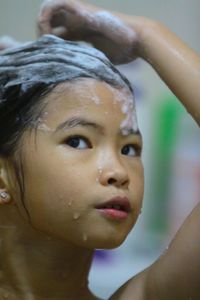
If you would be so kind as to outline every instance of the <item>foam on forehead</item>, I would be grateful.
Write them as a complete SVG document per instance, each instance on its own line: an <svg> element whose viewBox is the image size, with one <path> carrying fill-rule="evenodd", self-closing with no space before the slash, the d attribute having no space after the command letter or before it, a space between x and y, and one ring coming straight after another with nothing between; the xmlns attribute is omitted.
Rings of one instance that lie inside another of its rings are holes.
<svg viewBox="0 0 200 300"><path fill-rule="evenodd" d="M35 42L27 43L21 46L16 47L9 50L0 51L0 91L3 87L4 90L13 86L20 85L22 94L37 83L44 83L48 85L71 80L78 78L92 78L104 81L112 85L122 87L127 86L130 90L133 93L130 83L112 64L103 53L92 47L82 43L66 41L51 35L44 35Z"/></svg>

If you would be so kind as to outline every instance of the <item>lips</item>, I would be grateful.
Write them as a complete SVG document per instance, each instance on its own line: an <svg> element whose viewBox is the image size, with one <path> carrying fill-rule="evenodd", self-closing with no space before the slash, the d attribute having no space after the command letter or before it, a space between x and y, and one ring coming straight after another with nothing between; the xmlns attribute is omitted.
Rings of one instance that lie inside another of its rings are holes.
<svg viewBox="0 0 200 300"><path fill-rule="evenodd" d="M131 209L130 203L127 197L114 197L108 201L100 204L95 207L95 208L108 217L112 218L113 219L123 219L127 218L129 213L130 213Z"/></svg>

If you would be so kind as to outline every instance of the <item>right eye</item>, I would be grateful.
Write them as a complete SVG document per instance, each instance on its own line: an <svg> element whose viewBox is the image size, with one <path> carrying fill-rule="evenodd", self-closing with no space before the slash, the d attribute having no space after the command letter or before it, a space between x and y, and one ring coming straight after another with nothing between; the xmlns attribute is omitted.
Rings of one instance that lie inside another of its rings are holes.
<svg viewBox="0 0 200 300"><path fill-rule="evenodd" d="M141 148L137 145L131 144L127 144L129 145L126 145L122 148L121 153L124 155L133 157L138 156L140 156L141 152Z"/></svg>
<svg viewBox="0 0 200 300"><path fill-rule="evenodd" d="M68 138L65 142L65 144L66 144L71 147L74 148L82 150L85 149L91 148L91 146L89 142L86 138L79 136L72 136Z"/></svg>

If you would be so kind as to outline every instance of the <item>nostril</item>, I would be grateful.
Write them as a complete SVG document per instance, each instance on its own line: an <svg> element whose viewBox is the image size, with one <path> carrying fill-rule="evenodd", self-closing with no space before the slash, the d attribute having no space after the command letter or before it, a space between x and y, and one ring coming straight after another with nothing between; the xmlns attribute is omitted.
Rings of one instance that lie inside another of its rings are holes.
<svg viewBox="0 0 200 300"><path fill-rule="evenodd" d="M112 178L111 177L108 181L108 185L109 183L110 185L116 183L116 179Z"/></svg>

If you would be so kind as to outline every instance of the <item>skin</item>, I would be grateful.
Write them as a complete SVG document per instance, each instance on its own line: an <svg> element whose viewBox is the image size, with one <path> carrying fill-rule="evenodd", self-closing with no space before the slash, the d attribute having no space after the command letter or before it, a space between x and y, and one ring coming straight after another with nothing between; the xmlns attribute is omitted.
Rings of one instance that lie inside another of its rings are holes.
<svg viewBox="0 0 200 300"><path fill-rule="evenodd" d="M3 295L9 295L9 299L32 299L36 300L49 299L98 299L89 291L87 280L93 254L94 248L113 248L120 245L124 240L136 221L141 209L143 194L143 167L139 153L142 146L141 135L134 128L135 122L123 122L134 113L134 108L127 113L123 113L123 106L134 100L127 88L118 89L92 79L83 79L74 82L61 84L45 99L46 105L44 113L36 131L27 130L23 136L23 141L22 153L25 178L25 210L22 204L12 167L1 159L1 187L6 189L11 196L10 202L1 206L2 224L13 226L4 230L1 254L3 258L1 286ZM116 220L104 216L94 207L116 196L128 197L132 209L125 220ZM60 125L74 117L86 120L87 124L82 122L74 126L68 124ZM76 146L70 144L73 136L81 136Z"/></svg>
<svg viewBox="0 0 200 300"><path fill-rule="evenodd" d="M200 86L199 82L200 68L200 59L199 55L185 44L162 24L144 17L139 17L129 16L121 13L113 12L114 19L106 18L102 18L101 8L88 4L75 1L59 0L45 1L38 18L39 34L52 33L69 39L90 41L96 47L105 52L112 61L117 64L129 62L139 57L151 65L161 78L182 103L197 123L200 126ZM199 282L200 274L200 262L199 258L200 248L199 228L200 224L200 204L198 204L182 226L172 242L169 248L161 258L146 270L126 283L111 299L115 299L125 300L130 299L147 300L153 300L157 299L162 300L168 299L185 300L191 299L196 300L200 299L200 286Z"/></svg>

